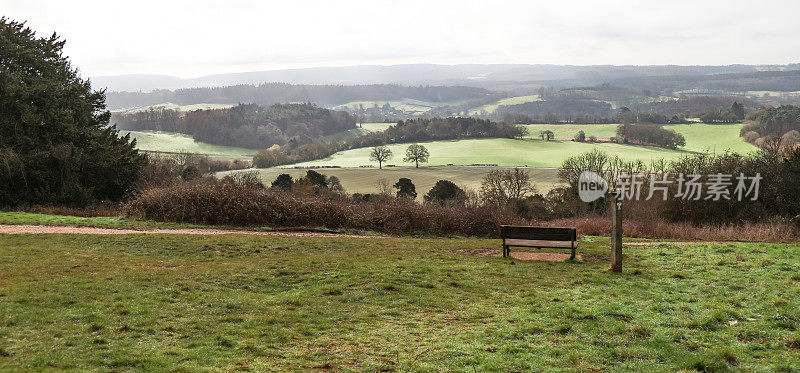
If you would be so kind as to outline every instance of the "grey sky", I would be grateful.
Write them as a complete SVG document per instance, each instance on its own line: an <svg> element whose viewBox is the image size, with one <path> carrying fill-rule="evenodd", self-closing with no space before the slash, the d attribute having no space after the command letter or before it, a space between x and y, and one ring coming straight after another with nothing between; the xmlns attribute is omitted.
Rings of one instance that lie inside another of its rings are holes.
<svg viewBox="0 0 800 373"><path fill-rule="evenodd" d="M193 77L206 74L302 67L411 63L543 63L580 65L599 64L680 64L684 65L779 64L800 62L800 37L796 25L796 15L800 13L800 1L677 0L663 1L568 0L552 1L438 1L432 0L296 1L90 1L2 0L0 15L25 21L42 36L55 31L67 40L66 52L84 76L148 73Z"/></svg>

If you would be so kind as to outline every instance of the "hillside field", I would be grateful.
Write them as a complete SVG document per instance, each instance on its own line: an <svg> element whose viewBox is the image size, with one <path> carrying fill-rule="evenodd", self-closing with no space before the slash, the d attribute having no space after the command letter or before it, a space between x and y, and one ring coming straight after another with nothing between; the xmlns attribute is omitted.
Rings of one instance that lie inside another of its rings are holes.
<svg viewBox="0 0 800 373"><path fill-rule="evenodd" d="M395 123L362 123L357 125L360 127L344 131L334 134L323 137L322 140L329 143L337 141L345 141L359 136L367 133L384 131Z"/></svg>
<svg viewBox="0 0 800 373"><path fill-rule="evenodd" d="M317 169L317 171L327 176L336 176L341 182L347 193L377 193L379 180L385 180L392 185L403 177L411 179L415 185L419 200L423 200L423 195L433 187L437 181L443 179L451 181L463 188L478 190L481 184L482 178L496 167L432 166L417 168L410 167L396 167L380 169L374 168L349 168ZM558 170L538 168L527 169L539 193L546 193L558 184ZM279 174L286 173L296 179L306 174L307 169L281 168L256 169L264 185L268 186L276 179ZM217 173L218 177L237 172L251 172L247 171L232 171Z"/></svg>
<svg viewBox="0 0 800 373"><path fill-rule="evenodd" d="M530 133L528 140L497 139L469 139L438 141L423 143L431 153L429 165L448 165L494 164L505 166L559 167L567 157L598 149L625 159L649 161L657 159L672 160L684 155L700 152L723 152L727 150L744 153L756 150L754 146L743 141L738 135L742 124L724 125L692 124L664 126L685 135L687 145L683 148L672 150L652 147L605 143L580 143L568 140L542 141L537 139L541 130L552 130L558 138L572 138L579 130L583 130L587 136L606 138L613 136L618 125L611 124L585 125L527 125ZM327 166L356 167L373 164L369 159L370 148L360 148L337 153L326 159L300 163L299 166ZM394 152L394 157L388 164L402 165L402 159L408 144L392 144L388 147Z"/></svg>
<svg viewBox="0 0 800 373"><path fill-rule="evenodd" d="M596 144L578 143L567 140L552 141L499 139L469 139L465 140L451 140L422 143L430 152L429 165L448 165L494 164L502 166L559 167L567 157L584 153L596 148L626 159L640 159L646 161L657 159L674 159L682 155L691 154L691 152L650 147L603 143ZM360 148L337 153L326 159L304 162L296 165L305 167L324 166L358 167L378 164L369 160L370 148ZM388 146L395 156L387 164L402 165L410 165L401 161L409 144L392 144Z"/></svg>
<svg viewBox="0 0 800 373"><path fill-rule="evenodd" d="M476 107L469 110L469 115L479 115L484 111L490 114L494 112L499 106L504 105L517 105L529 102L541 101L540 95L527 95L525 96L517 96L504 98L494 102Z"/></svg>
<svg viewBox="0 0 800 373"><path fill-rule="evenodd" d="M702 152L723 152L727 150L740 153L752 152L756 147L744 141L739 134L743 124L715 124L693 123L691 124L663 125L663 128L676 131L684 136L687 143L683 150ZM534 125L524 125L529 129L529 138L538 138L541 130L550 130L554 132L556 138L573 138L582 129L587 137L592 136L600 138L609 138L614 136L618 124L536 124Z"/></svg>
<svg viewBox="0 0 800 373"><path fill-rule="evenodd" d="M89 235L63 234L0 234L0 365L4 370L221 371L341 370L346 371L606 371L795 371L800 369L800 283L797 244L664 244L626 248L623 274L608 273L609 239L585 237L578 250L583 259L573 262L535 262L469 254L501 247L498 239L331 238L250 236L235 234L204 236L161 234Z"/></svg>
<svg viewBox="0 0 800 373"><path fill-rule="evenodd" d="M120 135L124 135L130 133L132 138L137 139L137 148L147 151L166 152L183 152L203 154L207 154L213 158L230 159L243 159L250 160L257 150L248 149L228 146L214 145L196 141L189 135L171 132L151 131L134 131L120 130Z"/></svg>

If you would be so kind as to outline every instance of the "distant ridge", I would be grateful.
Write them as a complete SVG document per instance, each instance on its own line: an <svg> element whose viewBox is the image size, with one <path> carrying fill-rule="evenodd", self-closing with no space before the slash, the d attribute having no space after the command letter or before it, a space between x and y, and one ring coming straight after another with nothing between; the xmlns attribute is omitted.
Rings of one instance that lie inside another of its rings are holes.
<svg viewBox="0 0 800 373"><path fill-rule="evenodd" d="M199 87L214 87L272 82L320 85L324 84L345 85L396 83L406 85L460 85L486 87L503 82L551 81L562 80L594 81L655 76L668 76L681 75L688 76L796 70L800 69L800 64L774 65L681 66L675 65L629 66L596 65L588 66L560 65L488 64L438 65L434 64L405 64L388 66L372 65L337 67L320 67L206 75L201 77L184 79L173 76L142 74L90 77L95 89L106 88L110 91L148 92L159 89L175 89Z"/></svg>

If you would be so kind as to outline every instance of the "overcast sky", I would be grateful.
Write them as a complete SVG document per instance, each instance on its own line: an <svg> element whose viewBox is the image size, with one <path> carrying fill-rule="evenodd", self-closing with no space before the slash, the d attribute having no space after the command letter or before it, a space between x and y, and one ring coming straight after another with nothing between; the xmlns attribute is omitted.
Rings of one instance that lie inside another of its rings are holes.
<svg viewBox="0 0 800 373"><path fill-rule="evenodd" d="M796 31L800 0L757 1L719 0L619 1L612 0L506 1L367 0L361 1L201 1L144 0L128 1L1 0L0 14L16 20L27 20L29 25L43 36L55 31L67 40L65 51L84 76L146 73L193 77L207 74L319 66L415 63L513 63L586 65L597 64L679 64L683 65L780 64L800 62L800 32Z"/></svg>

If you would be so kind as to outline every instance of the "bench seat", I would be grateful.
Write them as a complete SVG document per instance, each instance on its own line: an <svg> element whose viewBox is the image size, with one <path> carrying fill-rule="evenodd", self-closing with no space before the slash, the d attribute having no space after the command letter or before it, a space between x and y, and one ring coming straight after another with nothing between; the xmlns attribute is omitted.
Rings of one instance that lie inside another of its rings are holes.
<svg viewBox="0 0 800 373"><path fill-rule="evenodd" d="M503 257L510 255L510 246L530 247L534 247L538 249L544 248L567 249L571 250L570 260L576 257L577 239L576 228L561 228L521 226L501 225L501 238L503 241Z"/></svg>

